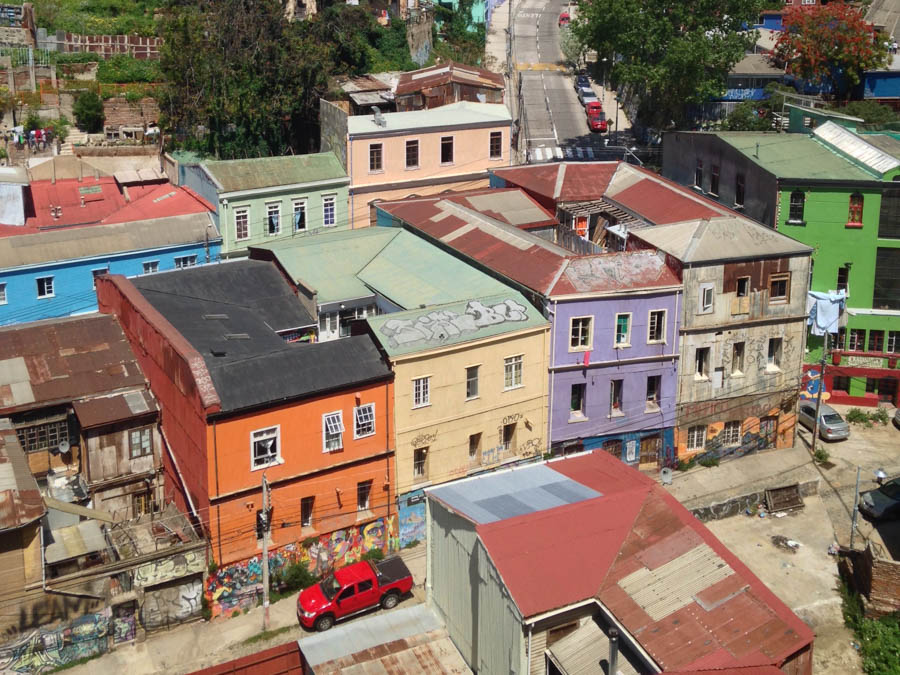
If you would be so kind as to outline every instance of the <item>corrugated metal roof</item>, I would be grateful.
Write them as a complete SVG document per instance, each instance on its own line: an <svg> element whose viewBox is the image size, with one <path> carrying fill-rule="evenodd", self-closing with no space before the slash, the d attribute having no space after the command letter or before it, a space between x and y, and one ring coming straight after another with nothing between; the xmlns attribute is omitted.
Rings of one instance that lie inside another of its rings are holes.
<svg viewBox="0 0 900 675"><path fill-rule="evenodd" d="M621 163L616 160L606 162L562 162L553 164L533 165L496 169L491 172L506 181L508 185L521 187L529 192L557 202L572 202L598 199L602 196Z"/></svg>
<svg viewBox="0 0 900 675"><path fill-rule="evenodd" d="M563 670L565 675L599 675L603 672L600 668L601 661L609 661L609 637L594 620L590 619L575 631L553 644L549 649L553 659ZM627 655L620 648L616 675L641 675L641 671L637 670L628 659Z"/></svg>
<svg viewBox="0 0 900 675"><path fill-rule="evenodd" d="M512 120L510 113L504 104L475 103L462 101L431 109L411 111L382 113L385 126L375 124L373 115L357 115L348 117L348 132L351 137L362 135L382 135L406 130L413 131L447 127L462 127L474 124L495 124L499 126L508 126Z"/></svg>
<svg viewBox="0 0 900 675"><path fill-rule="evenodd" d="M346 172L337 157L331 152L302 155L231 160L207 161L202 164L221 186L222 193L330 180L339 181L349 181Z"/></svg>
<svg viewBox="0 0 900 675"><path fill-rule="evenodd" d="M826 144L856 163L861 164L866 168L881 176L897 168L900 164L900 159L867 142L865 138L854 133L848 129L833 122L829 121L815 128L813 133L817 139Z"/></svg>
<svg viewBox="0 0 900 675"><path fill-rule="evenodd" d="M771 75L784 76L784 69L773 66L766 55L762 54L747 54L736 64L731 68L730 75Z"/></svg>
<svg viewBox="0 0 900 675"><path fill-rule="evenodd" d="M900 139L887 134L877 133L868 133L860 135L866 142L876 147L895 158L900 157Z"/></svg>
<svg viewBox="0 0 900 675"><path fill-rule="evenodd" d="M468 674L472 672L449 637L446 629L442 628L430 632L388 642L373 648L315 666L315 675L386 675L390 673L404 674L413 673L424 675L441 675Z"/></svg>
<svg viewBox="0 0 900 675"><path fill-rule="evenodd" d="M576 258L569 261L563 274L564 282L557 283L551 294L563 294L569 292L569 286L577 293L592 293L613 292L631 289L641 289L680 286L681 282L675 271L668 266L663 255L650 251L635 251L603 254Z"/></svg>
<svg viewBox="0 0 900 675"><path fill-rule="evenodd" d="M45 559L48 564L52 564L79 557L86 554L101 551L107 548L106 540L99 523L95 520L85 520L76 525L65 527L51 531L50 536L53 541L45 546Z"/></svg>
<svg viewBox="0 0 900 675"><path fill-rule="evenodd" d="M36 481L29 468L26 456L20 445L10 420L6 418L0 418L0 531L7 531L21 527L42 517L46 511L43 500Z"/></svg>
<svg viewBox="0 0 900 675"><path fill-rule="evenodd" d="M89 227L57 230L0 238L0 268L14 268L22 266L73 260L122 252L137 251L177 245L195 244L221 239L208 213L204 212L123 223L106 224Z"/></svg>
<svg viewBox="0 0 900 675"><path fill-rule="evenodd" d="M82 430L115 423L158 412L157 403L148 389L105 397L100 397L74 402L73 407Z"/></svg>
<svg viewBox="0 0 900 675"><path fill-rule="evenodd" d="M395 95L406 95L452 82L493 89L503 89L505 85L502 75L481 68L449 62L413 71L403 73L399 76Z"/></svg>

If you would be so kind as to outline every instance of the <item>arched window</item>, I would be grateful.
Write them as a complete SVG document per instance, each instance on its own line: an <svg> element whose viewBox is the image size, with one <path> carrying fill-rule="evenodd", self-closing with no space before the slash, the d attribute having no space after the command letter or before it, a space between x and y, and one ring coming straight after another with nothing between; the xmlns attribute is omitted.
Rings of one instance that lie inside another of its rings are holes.
<svg viewBox="0 0 900 675"><path fill-rule="evenodd" d="M849 223L861 225L862 223L864 198L860 193L855 193L850 196L849 205Z"/></svg>

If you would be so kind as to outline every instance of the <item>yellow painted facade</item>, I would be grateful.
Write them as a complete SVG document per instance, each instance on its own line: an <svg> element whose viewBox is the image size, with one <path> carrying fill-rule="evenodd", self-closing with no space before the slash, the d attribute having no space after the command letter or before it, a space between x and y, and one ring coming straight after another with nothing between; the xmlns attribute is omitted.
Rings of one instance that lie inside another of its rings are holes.
<svg viewBox="0 0 900 675"><path fill-rule="evenodd" d="M549 325L537 327L443 348L392 358L395 375L395 402L397 490L399 494L461 477L545 452L547 443L547 421ZM521 358L521 385L507 387L506 359ZM414 407L415 380L429 377L429 403ZM473 366L478 366L477 396L468 396L467 380ZM470 448L471 437L478 434L477 447Z"/></svg>

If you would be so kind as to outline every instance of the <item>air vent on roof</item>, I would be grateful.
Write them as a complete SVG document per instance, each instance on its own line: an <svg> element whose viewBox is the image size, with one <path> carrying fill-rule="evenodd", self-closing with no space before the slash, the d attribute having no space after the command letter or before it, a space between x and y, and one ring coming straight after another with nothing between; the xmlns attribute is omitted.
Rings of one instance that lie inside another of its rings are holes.
<svg viewBox="0 0 900 675"><path fill-rule="evenodd" d="M222 357L226 356L227 352L221 347L211 346L210 351L212 355L218 357Z"/></svg>
<svg viewBox="0 0 900 675"><path fill-rule="evenodd" d="M225 334L224 338L227 340L249 340L250 338L249 334L245 333L234 333L230 334Z"/></svg>
<svg viewBox="0 0 900 675"><path fill-rule="evenodd" d="M229 318L227 314L204 314L203 317L204 320L226 320Z"/></svg>

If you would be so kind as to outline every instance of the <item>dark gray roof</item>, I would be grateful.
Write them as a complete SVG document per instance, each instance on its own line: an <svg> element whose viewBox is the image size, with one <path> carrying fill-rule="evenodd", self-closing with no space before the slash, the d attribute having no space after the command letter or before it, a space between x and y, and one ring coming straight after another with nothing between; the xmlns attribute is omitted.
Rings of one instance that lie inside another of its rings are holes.
<svg viewBox="0 0 900 675"><path fill-rule="evenodd" d="M222 412L229 412L352 386L369 381L388 378L392 374L369 336L361 336L317 344L287 343L275 332L316 323L272 263L246 260L133 278L133 284L203 357L220 400Z"/></svg>

